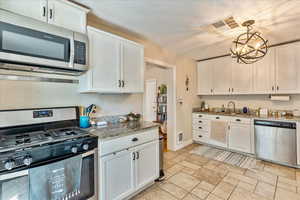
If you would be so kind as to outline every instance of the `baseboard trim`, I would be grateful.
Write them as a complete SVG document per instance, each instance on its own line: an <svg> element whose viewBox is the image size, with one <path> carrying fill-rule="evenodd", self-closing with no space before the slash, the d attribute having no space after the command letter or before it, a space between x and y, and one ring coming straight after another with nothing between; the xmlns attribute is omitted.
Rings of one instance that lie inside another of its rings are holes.
<svg viewBox="0 0 300 200"><path fill-rule="evenodd" d="M191 139L186 141L185 141L179 144L177 144L174 150L176 151L181 149L193 143L193 140Z"/></svg>

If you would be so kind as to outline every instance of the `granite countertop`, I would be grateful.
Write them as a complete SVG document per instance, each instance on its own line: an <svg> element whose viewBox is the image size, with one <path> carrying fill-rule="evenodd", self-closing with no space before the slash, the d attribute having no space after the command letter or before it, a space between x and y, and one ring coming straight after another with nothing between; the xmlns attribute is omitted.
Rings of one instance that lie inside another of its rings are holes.
<svg viewBox="0 0 300 200"><path fill-rule="evenodd" d="M100 127L94 126L89 128L88 131L92 134L98 136L98 139L104 141L118 138L138 133L140 131L156 127L160 127L158 123L143 121L136 122L138 121L132 121L133 122L107 124L109 125L104 127Z"/></svg>
<svg viewBox="0 0 300 200"><path fill-rule="evenodd" d="M271 116L259 116L252 114L245 114L241 113L235 114L234 115L230 113L219 112L201 111L196 111L192 113L194 113L216 115L228 116L233 117L239 117L255 119L265 120L280 121L300 122L300 117L290 116L277 116L279 117Z"/></svg>

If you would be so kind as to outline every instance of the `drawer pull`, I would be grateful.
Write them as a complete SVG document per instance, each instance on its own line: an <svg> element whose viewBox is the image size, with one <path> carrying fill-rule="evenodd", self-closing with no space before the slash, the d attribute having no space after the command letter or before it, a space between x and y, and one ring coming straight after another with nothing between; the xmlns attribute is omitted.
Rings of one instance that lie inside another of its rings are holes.
<svg viewBox="0 0 300 200"><path fill-rule="evenodd" d="M241 120L240 119L236 119L236 121L240 122Z"/></svg>
<svg viewBox="0 0 300 200"><path fill-rule="evenodd" d="M202 127L197 127L200 129L202 129Z"/></svg>
<svg viewBox="0 0 300 200"><path fill-rule="evenodd" d="M200 123L202 123L202 121L197 121Z"/></svg>
<svg viewBox="0 0 300 200"><path fill-rule="evenodd" d="M132 139L132 142L134 142L138 141L138 137L137 139L136 137Z"/></svg>
<svg viewBox="0 0 300 200"><path fill-rule="evenodd" d="M204 136L200 135L197 137L201 138Z"/></svg>
<svg viewBox="0 0 300 200"><path fill-rule="evenodd" d="M202 115L198 115L198 117L202 117Z"/></svg>
<svg viewBox="0 0 300 200"><path fill-rule="evenodd" d="M216 119L220 119L220 117L216 117Z"/></svg>

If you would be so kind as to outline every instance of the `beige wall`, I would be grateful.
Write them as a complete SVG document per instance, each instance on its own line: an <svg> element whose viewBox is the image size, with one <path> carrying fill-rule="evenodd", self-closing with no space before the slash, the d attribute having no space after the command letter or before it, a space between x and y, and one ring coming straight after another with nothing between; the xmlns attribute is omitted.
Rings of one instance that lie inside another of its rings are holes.
<svg viewBox="0 0 300 200"><path fill-rule="evenodd" d="M192 108L200 104L200 99L196 95L197 85L196 66L196 62L192 60L188 59L184 57L178 57L176 60L176 67L177 65L176 74L176 91L177 95L176 116L177 121L176 125L177 133L182 132L184 133L184 142L188 141L192 139ZM190 82L188 92L186 89L185 83L186 77L189 77ZM183 100L183 104L178 103L179 98Z"/></svg>

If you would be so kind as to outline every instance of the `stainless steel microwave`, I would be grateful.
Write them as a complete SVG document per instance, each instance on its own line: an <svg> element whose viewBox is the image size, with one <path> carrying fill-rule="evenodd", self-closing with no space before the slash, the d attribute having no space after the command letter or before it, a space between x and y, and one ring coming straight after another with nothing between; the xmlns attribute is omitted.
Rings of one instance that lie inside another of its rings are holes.
<svg viewBox="0 0 300 200"><path fill-rule="evenodd" d="M0 9L0 62L5 63L21 64L25 69L28 65L48 68L60 70L74 71L79 72L86 71L88 64L88 39L87 35L75 32L43 22L37 20L22 16ZM18 67L19 69L23 67Z"/></svg>

